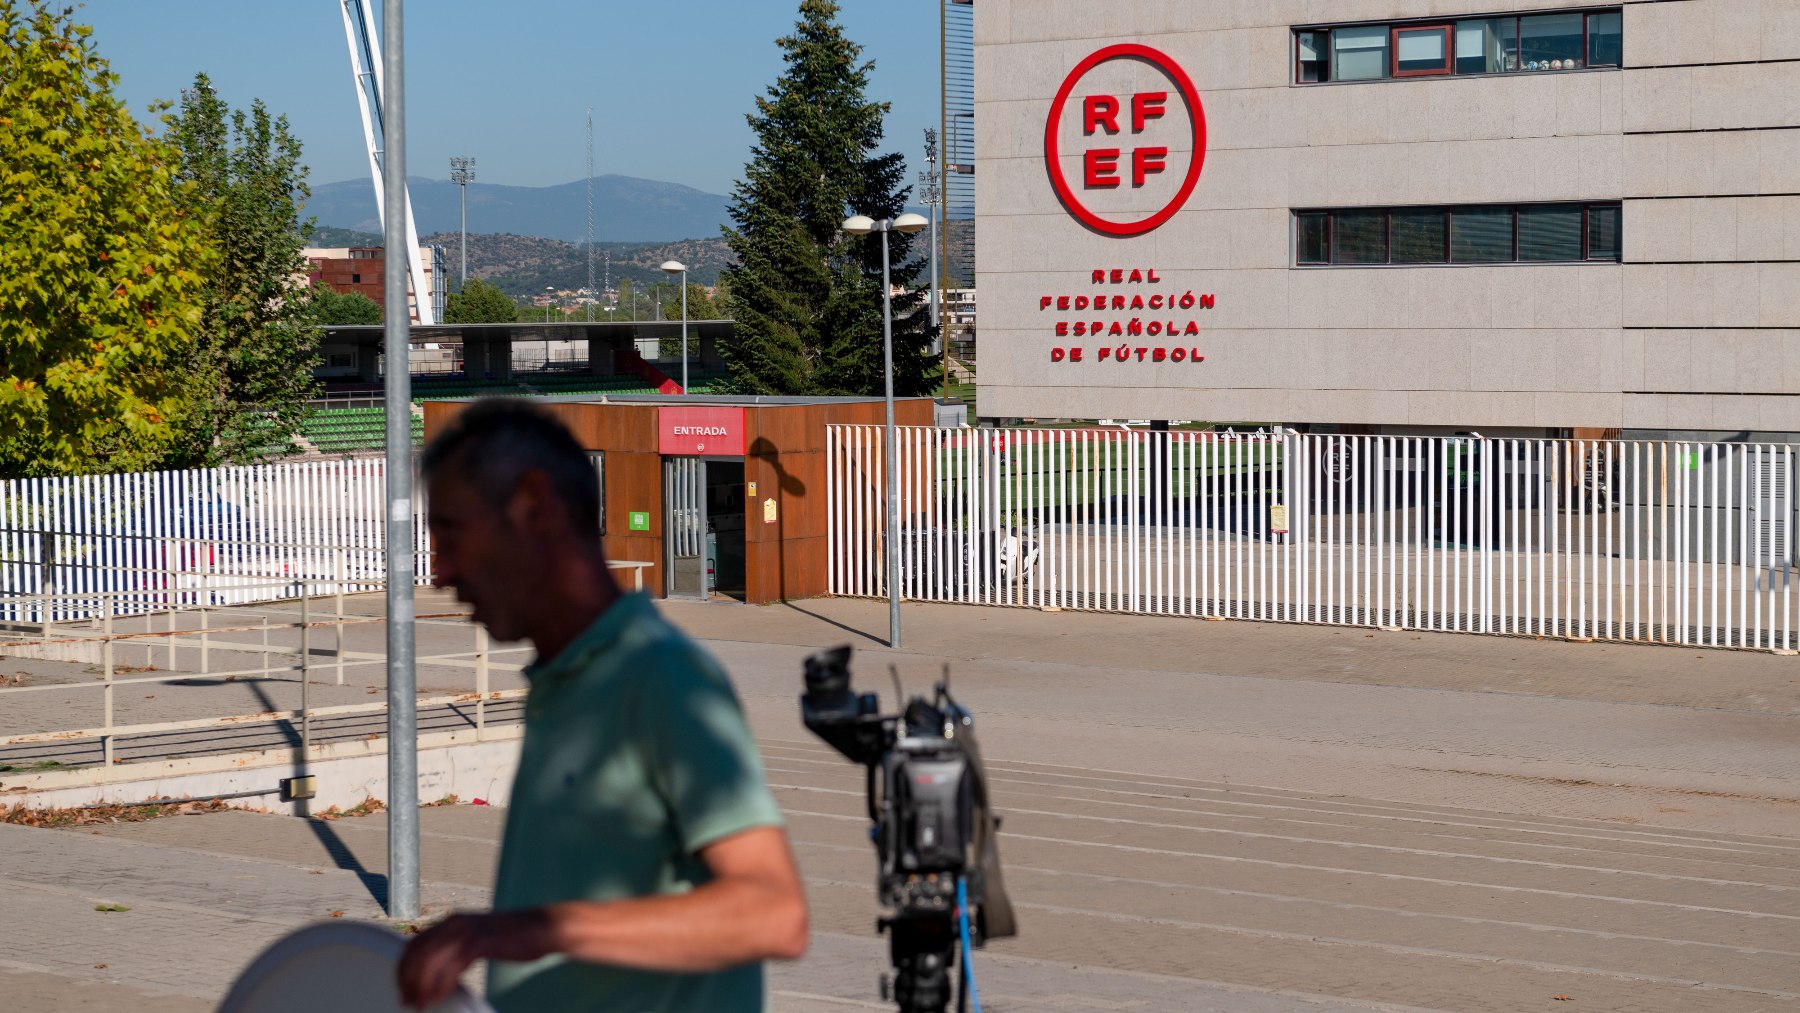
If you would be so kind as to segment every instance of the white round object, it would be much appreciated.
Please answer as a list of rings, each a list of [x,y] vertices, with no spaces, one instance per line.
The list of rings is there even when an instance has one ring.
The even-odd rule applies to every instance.
[[[371,923],[329,922],[303,928],[273,943],[243,971],[219,1007],[216,1013],[413,1013],[401,1003],[395,972],[405,943],[399,934]],[[431,1013],[492,1013],[491,1007],[459,986],[451,996],[432,1009]]]

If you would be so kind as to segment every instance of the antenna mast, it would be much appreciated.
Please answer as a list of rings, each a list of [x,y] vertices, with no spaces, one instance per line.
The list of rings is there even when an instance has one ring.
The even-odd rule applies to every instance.
[[[594,142],[592,108],[588,107],[586,117],[586,137],[587,143],[586,166],[587,226],[587,284],[588,294],[586,320],[592,323],[595,303],[600,296],[595,287],[594,256],[595,232],[595,214],[593,188],[594,170]]]

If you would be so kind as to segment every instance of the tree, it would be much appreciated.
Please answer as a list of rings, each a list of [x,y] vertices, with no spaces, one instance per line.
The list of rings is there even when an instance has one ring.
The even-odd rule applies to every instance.
[[[249,463],[286,444],[298,430],[316,385],[311,370],[319,361],[313,307],[300,287],[306,268],[300,207],[309,194],[299,141],[290,133],[286,116],[272,117],[260,99],[247,112],[229,109],[203,73],[182,96],[179,113],[166,118],[168,140],[180,150],[178,205],[205,223],[210,243],[222,256],[207,280],[203,321],[189,369],[196,394],[189,411],[177,420],[178,437],[170,463],[181,467]]]
[[[319,324],[331,326],[381,324],[385,321],[381,305],[359,292],[338,292],[326,284],[314,284],[310,298],[314,318]]]
[[[860,61],[861,48],[842,34],[833,0],[801,0],[795,33],[777,41],[788,67],[747,118],[757,140],[728,210],[735,226],[724,231],[737,263],[725,271],[728,315],[736,321],[733,337],[721,350],[732,372],[731,386],[744,393],[870,395],[883,391],[881,236],[851,237],[840,233],[842,219],[855,212],[878,220],[901,215],[907,194],[901,154],[877,154],[887,105],[864,98],[873,63]],[[912,286],[924,262],[909,258],[913,237],[894,232],[888,236],[893,282],[908,290],[893,300],[894,388],[900,396],[927,393],[933,381],[928,314],[919,312],[925,297]]]
[[[202,226],[177,197],[176,150],[143,130],[113,91],[118,80],[89,42],[90,27],[73,24],[72,11],[0,0],[0,308],[0,476],[35,476],[149,469],[162,462],[177,435],[170,419],[182,416],[190,390],[183,377],[202,319],[202,285],[216,262]]]
[[[497,287],[479,279],[472,279],[464,286],[461,292],[449,294],[443,323],[462,324],[501,322],[513,322],[519,317],[517,304]]]

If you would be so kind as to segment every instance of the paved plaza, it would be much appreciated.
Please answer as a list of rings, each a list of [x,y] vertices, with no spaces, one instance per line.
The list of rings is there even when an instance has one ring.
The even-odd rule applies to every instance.
[[[733,671],[792,831],[814,911],[814,948],[804,960],[772,970],[773,1009],[805,1011],[881,1009],[875,982],[886,948],[874,934],[873,858],[864,827],[861,772],[810,736],[798,722],[799,660],[816,647],[853,642],[858,685],[894,705],[890,662],[910,692],[926,692],[948,662],[956,695],[977,714],[1004,824],[1000,843],[1022,931],[975,956],[987,1010],[1431,1010],[1800,1011],[1800,659],[1745,653],[950,606],[907,606],[904,651],[885,649],[885,603],[836,599],[767,607],[670,604],[671,615],[708,642]],[[387,841],[381,815],[324,822],[250,812],[224,812],[66,830],[0,826],[0,992],[7,1010],[207,1011],[260,946],[311,920],[380,917]],[[504,811],[461,804],[424,809],[422,859],[427,914],[484,903]],[[505,688],[524,652],[500,648],[494,687]],[[381,675],[370,666],[341,692],[365,696]],[[421,633],[421,654],[460,635],[448,627]],[[451,610],[427,592],[420,612]]]

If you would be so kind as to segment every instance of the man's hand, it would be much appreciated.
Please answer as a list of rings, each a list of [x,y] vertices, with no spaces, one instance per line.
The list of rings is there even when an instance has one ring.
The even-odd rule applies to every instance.
[[[533,960],[547,952],[542,946],[543,919],[530,912],[498,914],[455,914],[411,939],[398,965],[398,980],[403,1003],[416,1009],[426,1009],[444,1000],[454,991],[463,972],[478,959]]]

